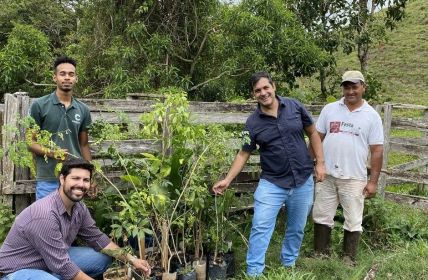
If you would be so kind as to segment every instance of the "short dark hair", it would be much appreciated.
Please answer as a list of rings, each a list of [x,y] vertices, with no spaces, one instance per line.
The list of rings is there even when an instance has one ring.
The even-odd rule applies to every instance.
[[[89,171],[90,172],[90,176],[92,179],[92,174],[94,169],[94,165],[87,161],[81,158],[73,158],[65,160],[62,164],[62,167],[59,175],[63,175],[65,177],[70,174],[71,170],[71,169],[76,168],[84,169]]]
[[[76,62],[77,61],[72,58],[67,56],[60,56],[59,58],[58,56],[54,62],[53,66],[53,70],[56,71],[58,65],[65,63],[67,63],[72,64],[75,68],[77,64]]]
[[[272,77],[268,72],[264,71],[259,71],[261,72],[257,72],[252,75],[249,80],[249,88],[250,92],[252,92],[255,84],[262,78],[264,78],[268,79],[269,83],[273,86],[274,83]]]

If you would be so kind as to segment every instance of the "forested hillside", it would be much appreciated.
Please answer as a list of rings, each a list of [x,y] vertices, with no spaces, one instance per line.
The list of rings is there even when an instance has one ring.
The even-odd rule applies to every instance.
[[[369,71],[378,78],[382,84],[384,97],[389,97],[396,102],[420,104],[428,106],[428,1],[422,0],[415,0],[408,3],[403,21],[398,24],[396,30],[387,33],[388,39],[386,43],[377,44],[370,53]],[[341,72],[346,69],[359,66],[357,58],[355,54],[348,56],[340,55],[338,59],[338,68]]]

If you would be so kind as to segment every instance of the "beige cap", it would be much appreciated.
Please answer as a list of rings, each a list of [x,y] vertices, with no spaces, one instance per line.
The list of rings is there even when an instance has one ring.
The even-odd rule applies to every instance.
[[[356,71],[354,70],[352,71],[347,71],[342,75],[342,79],[341,86],[344,82],[348,82],[357,83],[361,81],[361,82],[365,83],[365,80],[363,75],[360,71]]]

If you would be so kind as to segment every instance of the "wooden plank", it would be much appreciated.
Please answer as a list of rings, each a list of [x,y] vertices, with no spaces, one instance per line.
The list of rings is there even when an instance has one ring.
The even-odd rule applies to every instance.
[[[391,169],[393,170],[402,171],[406,171],[420,167],[428,165],[428,157],[423,158],[419,159],[410,162],[397,165],[392,167]]]
[[[152,93],[127,93],[126,96],[126,100],[148,100],[155,99],[162,100],[166,98],[166,96],[164,95]]]
[[[6,190],[8,192],[5,194],[30,194],[35,193],[35,186],[36,182],[33,178],[29,180],[17,180],[14,185]],[[118,171],[114,171],[110,172],[106,172],[105,175],[107,177],[114,183],[120,185],[119,187],[123,190],[123,186],[128,184],[125,182],[121,181],[120,176],[122,176],[124,172]],[[99,180],[103,180],[99,177],[100,176],[95,174],[95,177]],[[106,187],[110,187],[107,184]]]
[[[208,114],[204,112],[199,112],[195,113],[191,113],[191,122],[197,124],[245,124],[246,121],[250,113],[229,113],[213,112],[209,112],[209,114]]]
[[[19,111],[18,99],[14,95],[10,94],[5,94],[5,103],[4,124],[8,126],[17,126],[18,117]],[[13,186],[14,178],[14,165],[7,154],[4,154],[2,161],[2,170],[3,180],[1,193],[6,194],[10,192],[7,190]],[[14,140],[16,136],[14,132],[9,131],[5,131],[3,135],[2,147],[5,152],[7,149]]]
[[[113,99],[78,99],[80,100],[89,106],[90,110],[94,112],[147,112],[152,110],[152,106],[158,102],[154,100],[135,100]],[[189,101],[189,108],[190,112],[201,112],[199,113],[215,112],[248,113],[253,112],[257,106],[255,102],[240,103],[222,102],[211,102]],[[313,112],[319,112],[324,105],[305,105],[308,111]]]
[[[407,144],[419,146],[428,146],[428,138],[423,137],[419,138],[409,138],[397,137],[393,137],[395,138],[391,138],[391,141],[398,144]]]
[[[236,193],[253,193],[256,189],[258,185],[258,181],[256,181],[254,182],[235,183],[233,183],[231,184],[230,189],[234,191]]]
[[[35,180],[18,180],[20,181],[16,181],[11,185],[7,187],[9,188],[4,189],[4,194],[30,194],[35,193]]]
[[[3,148],[3,134],[4,116],[4,104],[0,104],[0,147]],[[0,178],[0,199],[1,197],[2,184],[3,166],[3,161],[4,160],[0,159],[0,173],[1,171]]]
[[[428,124],[426,121],[422,120],[418,120],[407,118],[392,118],[392,126],[396,127],[397,125],[398,127],[415,128],[428,129]]]
[[[108,155],[109,151],[108,151],[110,147],[114,147],[120,154],[125,155],[136,155],[140,154],[144,152],[154,153],[160,151],[160,143],[157,143],[153,140],[148,140],[140,139],[138,140],[127,140],[109,141],[105,141],[99,144],[90,143],[90,147],[91,153],[94,158],[99,158],[103,156]]]
[[[416,130],[421,132],[428,133],[428,129],[420,128],[410,128],[406,126],[407,127],[403,127],[396,125],[394,125],[393,128],[399,130]]]
[[[426,173],[420,173],[405,171],[397,171],[393,170],[388,172],[388,178],[390,179],[394,179],[399,180],[405,182],[415,183],[424,184],[428,184],[428,174]]]
[[[401,204],[405,204],[415,208],[421,209],[428,210],[428,198],[426,197],[415,196],[409,195],[400,194],[389,192],[385,192],[385,199],[396,202]]]
[[[191,114],[191,122],[197,124],[244,124],[250,113],[234,113],[214,112],[208,113],[197,112]],[[93,121],[101,120],[105,121],[109,123],[116,124],[123,123],[123,118],[118,114],[114,112],[98,112],[92,111],[91,116]],[[141,113],[131,112],[127,112],[126,115],[129,120],[134,123],[140,123]]]
[[[18,104],[18,120],[20,120],[24,117],[28,115],[30,103],[30,99],[27,92],[18,92],[13,94],[16,96]],[[30,170],[27,166],[26,168],[15,167],[15,180],[30,179]],[[21,141],[25,141],[25,129],[19,124],[18,123],[19,135],[17,135],[17,139]],[[14,200],[16,201],[24,203],[26,202],[24,201],[30,201],[30,199],[24,199],[18,198]],[[17,206],[17,211],[20,207],[22,206],[18,207]]]
[[[383,151],[382,170],[385,170],[387,168],[388,158],[389,152],[391,148],[390,141],[390,134],[392,118],[392,106],[387,104],[385,105],[376,106],[376,110],[379,114],[383,109],[383,128],[384,138]],[[377,193],[382,197],[384,197],[384,193],[386,185],[386,179],[387,175],[382,171],[378,180],[378,184]]]
[[[411,144],[398,143],[393,140],[391,140],[389,144],[390,144],[392,150],[411,154],[416,155],[428,155],[428,146],[423,146]]]
[[[393,106],[393,108],[402,109],[420,110],[428,110],[428,106],[418,105],[414,104],[396,103],[392,103],[390,102],[386,104],[389,104]]]

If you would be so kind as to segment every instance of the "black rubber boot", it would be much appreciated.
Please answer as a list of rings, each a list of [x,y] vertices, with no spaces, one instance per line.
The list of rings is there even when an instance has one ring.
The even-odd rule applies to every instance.
[[[321,224],[314,223],[314,248],[315,256],[318,257],[324,257],[324,256],[328,257],[330,254],[331,229],[329,226]]]
[[[345,230],[344,229],[344,233],[343,254],[343,261],[348,264],[352,266],[356,266],[356,258],[361,232],[358,231],[352,232]]]

